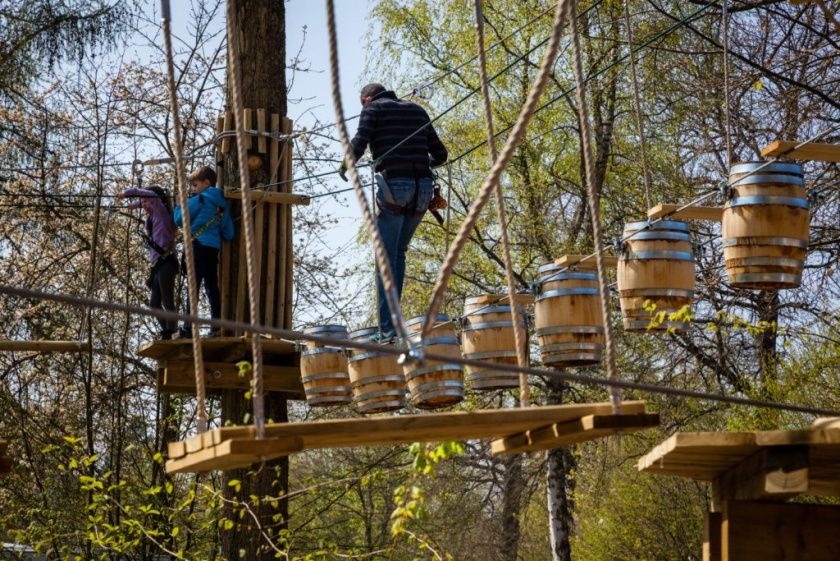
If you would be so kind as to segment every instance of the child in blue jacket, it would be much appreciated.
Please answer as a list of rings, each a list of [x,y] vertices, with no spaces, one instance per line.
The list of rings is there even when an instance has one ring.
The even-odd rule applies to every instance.
[[[193,195],[188,201],[197,287],[199,291],[203,282],[211,311],[211,318],[218,319],[221,315],[221,301],[218,277],[219,254],[222,240],[231,240],[234,235],[234,225],[222,190],[215,186],[217,177],[215,172],[210,166],[204,166],[193,172],[190,177]],[[180,206],[176,206],[174,213],[175,224],[179,227],[183,227],[183,218]],[[183,337],[191,337],[191,325],[186,322],[179,333]],[[209,336],[218,336],[218,329],[212,328]],[[187,313],[190,313],[188,300]]]

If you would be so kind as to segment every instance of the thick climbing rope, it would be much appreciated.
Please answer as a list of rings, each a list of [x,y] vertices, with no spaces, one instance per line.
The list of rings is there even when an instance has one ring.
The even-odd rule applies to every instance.
[[[480,214],[513,155],[514,150],[519,146],[546,84],[557,54],[564,25],[572,0],[558,0],[553,26],[552,34],[538,73],[512,131],[499,155],[496,159],[475,200],[471,206],[442,266],[434,288],[432,297],[421,336],[424,340],[432,329],[433,320],[442,303],[449,279],[454,269],[456,261],[465,245]]]
[[[722,56],[724,83],[724,118],[725,134],[727,157],[727,166],[733,165],[733,151],[731,135],[730,93],[729,68],[729,43],[728,26],[729,22],[728,5],[728,0],[722,0],[722,19],[721,23],[722,43]]]
[[[169,0],[161,0],[161,12],[167,73],[167,86],[173,123],[174,147],[179,204],[182,211],[184,239],[184,258],[186,263],[190,309],[194,314],[198,312],[198,294],[192,244],[190,240],[191,224],[186,183],[186,173],[183,155],[181,124],[175,83]],[[195,371],[197,406],[197,429],[200,434],[207,430],[206,396],[204,374],[204,366],[200,336],[200,324],[192,322],[192,343]]]
[[[581,149],[584,161],[585,175],[593,234],[593,240],[596,252],[596,261],[604,326],[607,374],[610,381],[618,380],[616,361],[616,356],[612,331],[609,295],[606,266],[603,254],[604,246],[600,220],[600,191],[596,185],[591,142],[591,134],[582,66],[580,42],[576,22],[572,22],[571,28],[574,68],[581,138]],[[608,386],[611,400],[616,414],[620,412],[621,396],[617,386]]]
[[[227,31],[229,72],[232,80],[231,91],[232,109],[235,117],[236,139],[240,186],[242,197],[242,233],[245,242],[246,256],[246,272],[248,285],[250,318],[251,325],[256,326],[260,324],[259,305],[259,290],[257,284],[256,257],[247,150],[245,145],[246,139],[244,129],[244,104],[241,97],[242,77],[239,44],[236,22],[236,12],[233,0],[227,0]],[[256,438],[265,438],[265,415],[261,336],[251,336],[253,381],[252,398]]]
[[[529,361],[527,353],[527,343],[522,324],[520,311],[516,301],[516,282],[514,276],[507,227],[507,221],[502,190],[501,181],[497,181],[494,190],[504,258],[505,273],[514,333],[514,339],[518,365],[523,368],[529,366]],[[484,45],[483,0],[475,0],[476,31],[478,47],[479,73],[484,110],[488,134],[488,145],[491,165],[496,161],[497,153],[489,88],[487,79],[486,56]],[[526,408],[529,404],[530,393],[527,374],[521,372],[519,376],[520,398],[520,406]]]
[[[347,171],[354,189],[368,233],[371,238],[374,249],[375,261],[379,271],[386,299],[397,336],[404,341],[408,343],[408,338],[399,301],[399,297],[387,253],[377,226],[367,202],[359,175],[356,169],[356,160],[352,149],[344,120],[344,113],[341,99],[334,6],[332,0],[326,0],[328,32],[330,55],[330,69],[332,84],[332,97],[337,119],[337,128],[344,152],[344,158],[347,163]]]
[[[642,115],[638,81],[635,58],[633,50],[633,35],[630,17],[629,6],[629,0],[624,0],[623,3],[625,27],[627,31],[628,41],[629,66],[631,71],[633,99],[634,103],[634,110],[639,138],[640,156],[641,154],[646,203],[649,210],[653,205],[652,196],[652,187],[651,174],[647,159],[646,140],[645,130]]]

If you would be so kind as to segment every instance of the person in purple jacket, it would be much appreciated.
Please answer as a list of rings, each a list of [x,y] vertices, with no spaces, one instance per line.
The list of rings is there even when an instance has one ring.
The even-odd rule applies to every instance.
[[[179,265],[175,250],[176,242],[176,227],[169,197],[165,190],[159,187],[153,186],[148,189],[130,188],[118,194],[116,198],[121,199],[130,197],[139,199],[130,206],[143,208],[146,216],[143,240],[149,252],[149,257],[152,267],[146,283],[151,292],[149,307],[175,312],[176,310],[174,294]],[[177,327],[177,321],[158,318],[160,326],[159,339],[164,340],[171,338]]]

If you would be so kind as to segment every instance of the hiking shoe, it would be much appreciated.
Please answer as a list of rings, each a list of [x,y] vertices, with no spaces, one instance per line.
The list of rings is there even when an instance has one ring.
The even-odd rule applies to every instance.
[[[394,332],[387,333],[379,332],[374,334],[370,338],[371,343],[384,344],[389,344],[393,343],[396,335]]]

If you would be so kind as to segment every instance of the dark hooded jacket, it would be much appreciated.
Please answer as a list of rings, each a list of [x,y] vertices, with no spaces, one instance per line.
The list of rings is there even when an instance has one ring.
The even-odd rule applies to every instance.
[[[430,167],[439,166],[446,162],[448,155],[447,150],[439,138],[426,111],[416,103],[397,99],[393,91],[386,91],[379,94],[369,103],[362,110],[356,135],[351,141],[356,159],[360,158],[369,144],[377,172],[383,172],[392,176],[432,177]]]

